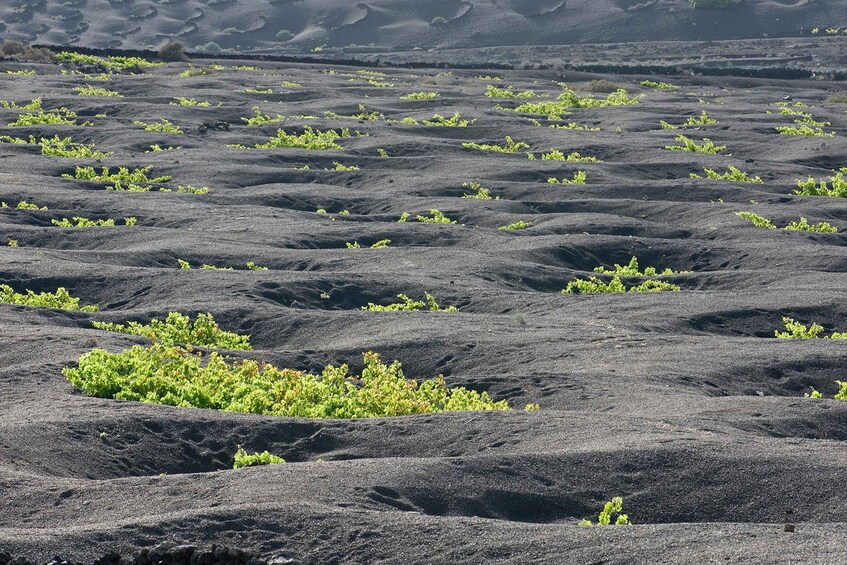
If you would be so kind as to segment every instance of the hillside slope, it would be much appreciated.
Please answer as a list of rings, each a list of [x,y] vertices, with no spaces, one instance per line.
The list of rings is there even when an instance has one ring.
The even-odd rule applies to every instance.
[[[357,3],[344,0],[73,0],[58,2],[13,0],[0,5],[0,37],[35,43],[106,48],[151,48],[173,37],[194,48],[213,42],[222,48],[244,52],[260,49],[289,49],[310,50],[319,46],[335,47],[373,45],[379,47],[459,48],[497,45],[560,44],[656,40],[730,39],[809,35],[812,27],[837,27],[847,23],[847,0],[744,0],[725,11],[694,10],[687,0],[435,0],[421,3],[408,0],[371,0]]]

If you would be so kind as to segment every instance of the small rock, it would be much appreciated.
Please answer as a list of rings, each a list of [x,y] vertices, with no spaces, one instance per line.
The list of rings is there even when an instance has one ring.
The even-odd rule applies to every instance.
[[[784,532],[788,532],[791,533],[795,532],[796,527],[794,524],[786,523],[784,526]]]

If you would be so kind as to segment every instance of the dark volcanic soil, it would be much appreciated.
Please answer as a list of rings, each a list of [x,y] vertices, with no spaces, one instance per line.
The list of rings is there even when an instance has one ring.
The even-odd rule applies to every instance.
[[[485,97],[484,71],[388,71],[385,76],[361,74],[354,68],[260,63],[261,70],[224,69],[185,79],[181,63],[103,82],[60,73],[57,65],[34,66],[38,76],[0,75],[3,99],[24,103],[41,96],[45,108],[68,107],[95,126],[6,127],[21,111],[0,110],[0,135],[71,136],[115,155],[96,161],[45,157],[33,146],[0,144],[0,234],[0,283],[40,291],[63,287],[103,311],[93,314],[0,305],[0,548],[34,558],[93,558],[113,549],[130,552],[166,539],[202,545],[218,542],[271,554],[282,549],[306,562],[793,563],[844,563],[847,402],[802,398],[811,385],[832,398],[847,355],[843,341],[773,339],[784,315],[846,331],[847,208],[841,199],[792,195],[798,179],[821,178],[847,163],[845,107],[825,101],[843,85],[823,82],[665,77],[682,88],[666,92],[639,87],[640,77],[607,77],[644,98],[635,106],[577,110],[563,118],[601,131],[562,130],[495,107],[517,103]],[[410,377],[444,375],[451,386],[467,386],[509,401],[516,410],[350,421],[296,420],[92,399],[78,394],[59,372],[96,345],[114,351],[145,340],[92,329],[91,320],[148,320],[170,312],[212,312],[226,330],[249,333],[256,350],[247,355],[303,370],[346,361],[358,366],[366,349],[401,361]],[[668,278],[684,290],[649,294],[561,295],[567,282],[636,255],[644,265],[691,272]],[[178,184],[211,187],[208,195],[112,192],[99,183],[61,179],[77,165],[152,167]],[[343,139],[343,151],[243,150],[226,144],[252,145],[307,124],[321,129],[347,127],[368,135]],[[502,144],[507,134],[539,155],[554,149],[596,156],[601,163],[547,161],[462,148],[465,141]],[[556,97],[561,80],[578,89],[592,76],[498,71],[499,84]],[[774,104],[789,95],[837,136],[829,138],[779,136],[774,127],[793,124]],[[387,303],[400,292],[418,297],[429,291],[459,314],[361,312],[367,302]],[[460,114],[476,121],[466,129],[323,117],[325,112],[357,114],[359,103],[391,120]],[[759,229],[735,214],[749,210],[783,225],[801,217],[833,223],[842,233],[820,234]],[[613,496],[622,496],[632,527],[578,528]],[[138,217],[136,227],[62,229],[49,220],[73,216],[100,218]],[[283,455],[288,464],[232,471],[236,446]],[[665,151],[679,133],[729,146],[720,156]],[[692,179],[688,175],[733,166],[764,179],[763,185]],[[663,130],[658,121],[680,124],[704,111],[721,123],[683,131]],[[146,132],[131,122],[167,118],[186,131],[181,135]],[[124,98],[78,97],[72,88],[86,83],[118,91]],[[242,123],[255,106],[286,121],[255,127]],[[413,219],[435,207],[458,222],[454,225],[423,224]],[[500,200],[462,199],[470,181],[478,181]],[[548,185],[548,177],[569,177],[586,170],[587,185]],[[423,90],[441,93],[434,101],[403,101],[399,96]],[[178,95],[212,103],[208,108],[169,105]],[[14,210],[20,199],[50,208],[46,211]],[[520,219],[531,226],[515,233],[496,229]],[[229,131],[199,129],[217,120],[230,124]],[[392,240],[388,249],[365,248],[383,238]],[[146,154],[152,144],[179,149]],[[336,161],[360,171],[330,171]],[[200,270],[203,262],[236,271]],[[270,269],[247,271],[248,260]]]

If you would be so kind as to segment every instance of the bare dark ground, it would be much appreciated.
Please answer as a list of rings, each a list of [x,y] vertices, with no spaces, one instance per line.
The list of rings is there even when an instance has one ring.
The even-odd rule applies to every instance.
[[[682,85],[672,92],[639,87],[640,76],[605,77],[643,97],[638,105],[575,111],[563,120],[600,128],[600,132],[553,129],[494,106],[518,103],[485,97],[484,71],[387,71],[385,76],[358,73],[356,68],[260,63],[260,71],[228,69],[183,79],[184,63],[101,82],[59,73],[60,66],[3,64],[0,71],[37,68],[38,76],[0,75],[3,99],[24,103],[41,96],[45,108],[67,106],[95,126],[4,127],[22,112],[0,109],[0,135],[71,136],[115,155],[98,161],[52,158],[27,145],[0,145],[0,237],[0,283],[42,292],[62,286],[103,311],[95,315],[0,304],[0,548],[33,558],[93,559],[108,551],[132,552],[167,539],[201,545],[224,543],[270,555],[282,549],[305,562],[794,563],[844,563],[847,403],[803,398],[812,386],[832,398],[847,355],[843,342],[775,340],[783,315],[846,331],[844,235],[758,229],[735,213],[752,211],[783,225],[802,216],[847,230],[847,209],[841,199],[792,195],[798,179],[825,177],[847,163],[845,106],[826,101],[841,83],[745,79],[651,78]],[[515,411],[348,421],[295,420],[101,400],[79,395],[59,372],[96,345],[114,351],[145,340],[92,329],[91,320],[148,320],[170,312],[212,312],[225,329],[251,334],[256,358],[305,370],[345,361],[358,365],[366,349],[403,362],[408,375],[427,378],[443,372],[450,386],[467,386],[509,401]],[[668,278],[684,290],[651,294],[561,295],[567,282],[634,256],[646,265],[692,272]],[[152,167],[180,184],[211,187],[208,195],[108,192],[103,184],[63,179],[76,165]],[[298,132],[305,125],[366,133],[341,140],[343,151],[245,150],[226,145],[263,143],[280,128]],[[556,96],[561,79],[578,89],[592,76],[498,70],[499,84]],[[461,129],[325,118],[324,111],[355,115],[360,104],[393,120],[459,113],[476,122]],[[787,95],[838,135],[830,138],[780,136],[773,128],[793,122],[774,105]],[[458,314],[362,312],[361,305],[429,291]],[[620,495],[633,527],[590,528],[575,525]],[[285,465],[231,471],[236,445],[285,456]],[[68,216],[138,218],[136,227],[62,229],[49,221]],[[663,149],[679,133],[729,146],[720,156],[672,152]],[[463,149],[462,142],[502,143],[506,135],[529,144],[539,159]],[[764,179],[763,185],[689,179],[689,174],[733,166]],[[658,121],[680,124],[704,111],[721,123],[683,131],[663,130]],[[131,122],[164,118],[184,128],[183,135],[146,132]],[[597,156],[601,164],[539,160],[551,149]],[[286,121],[252,128],[241,121],[255,106]],[[81,97],[71,89],[84,83],[119,91],[124,98]],[[462,199],[469,181],[478,181],[501,200]],[[436,208],[458,224],[419,224],[413,217]],[[587,173],[586,185],[547,184],[581,170]],[[405,101],[399,96],[423,90],[441,93],[434,101]],[[212,103],[208,108],[169,105],[178,95]],[[14,210],[20,199],[49,207],[49,211]],[[520,219],[531,226],[515,233],[496,229]],[[197,129],[216,120],[230,124],[229,131]],[[360,171],[326,171],[337,161]],[[383,238],[392,240],[388,249],[365,248]],[[180,149],[145,154],[152,144]],[[203,262],[236,271],[200,270]],[[542,410],[524,413],[522,406],[538,402]],[[247,271],[248,260],[270,269]],[[181,271],[179,258],[196,267]]]

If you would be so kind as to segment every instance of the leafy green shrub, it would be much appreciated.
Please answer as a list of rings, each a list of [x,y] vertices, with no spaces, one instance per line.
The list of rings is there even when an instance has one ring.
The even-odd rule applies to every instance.
[[[683,135],[680,135],[675,138],[675,141],[679,142],[683,145],[671,145],[665,146],[665,149],[673,151],[684,151],[700,153],[716,154],[720,151],[725,150],[728,146],[716,146],[710,139],[706,138],[702,139],[702,144],[698,145],[695,141]]]
[[[41,138],[38,144],[41,146],[43,155],[67,158],[101,158],[111,156],[112,152],[102,152],[93,149],[94,145],[90,144],[76,143],[72,141],[71,137],[61,138],[55,136],[52,138]],[[30,143],[33,143],[34,138],[30,135]]]
[[[577,293],[584,294],[613,293],[642,292],[680,291],[682,287],[662,281],[650,280],[644,282],[627,288],[625,284],[621,281],[620,276],[616,275],[611,281],[607,283],[597,277],[593,276],[588,279],[577,279],[569,283],[566,288],[562,290],[562,294],[573,294]]]
[[[213,270],[234,271],[235,267],[220,267],[204,264],[199,268],[202,270]],[[247,270],[258,271],[265,271],[269,268],[257,265],[255,262],[251,261],[246,263]],[[180,269],[188,270],[192,269],[191,264],[187,261],[181,259],[177,259]]]
[[[378,111],[368,112],[365,106],[361,104],[357,105],[361,113],[349,115],[344,115],[329,111],[323,112],[328,118],[339,119],[350,119],[368,121],[378,121],[384,119],[384,115]]]
[[[506,136],[506,141],[505,145],[501,146],[490,144],[480,144],[473,142],[463,143],[463,147],[485,151],[488,151],[502,153],[515,153],[523,149],[527,149],[531,146],[523,142],[514,142],[510,136]]]
[[[428,126],[443,127],[466,127],[476,120],[467,120],[462,118],[460,114],[457,112],[450,118],[446,118],[436,113],[430,120],[424,120],[424,124]]]
[[[776,225],[768,219],[753,213],[744,211],[746,212],[738,212],[736,215],[744,219],[751,221],[755,227],[760,228],[773,229],[777,229]]]
[[[599,513],[597,525],[602,526],[606,526],[611,524],[611,519],[613,514],[618,514],[614,523],[614,525],[630,525],[628,515],[622,513],[622,497],[614,497],[611,501],[606,503],[603,510]],[[586,519],[581,521],[578,525],[589,526],[593,525],[591,521]]]
[[[19,105],[13,101],[0,100],[0,105],[5,109],[27,111],[38,111],[42,110],[42,98],[38,98],[31,101],[31,102],[23,105]]]
[[[277,136],[269,139],[267,143],[255,145],[257,149],[283,148],[298,148],[312,150],[339,150],[343,147],[335,141],[341,138],[345,138],[350,136],[349,130],[343,128],[340,133],[333,130],[322,131],[313,129],[309,126],[304,126],[304,131],[301,135],[292,134],[288,134],[282,129],[278,130]]]
[[[707,178],[713,180],[726,180],[735,182],[752,183],[762,184],[763,180],[758,176],[754,177],[750,177],[744,172],[733,166],[730,166],[726,173],[722,174],[707,168],[704,169]],[[704,177],[692,172],[691,178],[699,179]]]
[[[248,454],[243,448],[239,447],[234,456],[234,461],[233,468],[236,469],[252,466],[282,464],[286,462],[283,458],[272,454],[267,451],[260,453],[256,452],[252,454]]]
[[[184,134],[183,130],[166,119],[165,118],[161,118],[158,123],[155,122],[151,123],[135,120],[133,124],[143,127],[145,131],[158,132],[176,134]]]
[[[100,309],[95,305],[79,306],[80,299],[75,297],[70,296],[69,292],[63,287],[58,287],[55,293],[44,292],[36,293],[30,290],[26,290],[25,294],[15,292],[12,287],[4,284],[0,284],[0,303],[37,307],[52,308],[88,312],[96,312]]]
[[[520,219],[519,221],[506,225],[498,227],[498,230],[503,231],[516,231],[524,229],[530,226],[530,224]]]
[[[626,90],[620,89],[610,94],[606,98],[580,97],[572,90],[566,87],[563,93],[559,95],[555,101],[535,102],[527,102],[511,110],[518,113],[537,114],[551,116],[559,116],[566,114],[568,110],[580,108],[594,108],[612,106],[620,106],[636,104],[639,102],[639,97],[629,98]]]
[[[28,140],[22,138],[7,136],[0,136],[0,143],[5,143],[17,145],[40,145],[43,155],[50,156],[70,158],[101,158],[111,156],[111,152],[102,152],[93,150],[94,145],[88,145],[80,143],[74,143],[71,137],[61,138],[56,135],[52,138],[41,138],[38,140],[33,136],[29,136]]]
[[[573,162],[592,162],[596,163],[601,161],[597,158],[593,156],[583,156],[578,152],[575,151],[567,155],[558,150],[553,150],[549,153],[542,153],[541,158],[545,160]],[[529,160],[536,160],[534,153],[528,153],[527,156]]]
[[[834,132],[826,132],[820,127],[811,127],[808,125],[802,125],[798,127],[794,126],[779,126],[775,128],[782,135],[796,136],[813,137],[833,137],[837,134]]]
[[[345,171],[356,171],[360,170],[360,166],[352,165],[348,166],[336,161],[337,162],[333,162],[334,167],[331,169],[325,169],[327,170],[344,172]]]
[[[22,127],[40,125],[77,125],[76,113],[62,109],[52,111],[46,112],[42,110],[37,113],[28,113],[19,115],[16,120],[8,124],[9,127]]]
[[[576,171],[572,179],[568,179],[564,178],[560,179],[553,177],[548,178],[547,182],[550,184],[585,184],[587,179],[587,173],[584,171]]]
[[[669,90],[675,90],[681,88],[677,85],[663,82],[658,82],[647,80],[640,82],[641,86],[654,88],[658,89]]]
[[[374,352],[364,353],[364,369],[361,375],[348,375],[348,365],[327,366],[319,376],[252,360],[228,361],[216,352],[206,355],[189,348],[155,343],[149,347],[136,346],[115,354],[97,348],[81,357],[77,366],[63,369],[64,376],[87,395],[103,398],[291,417],[326,418],[348,418],[381,417],[461,410],[508,410],[506,401],[493,402],[487,394],[460,388],[448,389],[442,377],[420,382],[406,379],[398,361],[386,366]]]
[[[412,299],[405,294],[398,294],[397,298],[401,301],[384,306],[371,303],[361,308],[365,311],[378,312],[413,311],[420,311],[424,309],[435,312],[458,312],[458,308],[454,306],[450,306],[445,308],[440,307],[433,295],[427,292],[425,296],[424,300],[418,301]]]
[[[847,381],[841,381],[835,380],[836,383],[840,388],[839,392],[836,393],[833,398],[836,400],[847,400]],[[811,393],[804,393],[804,397],[818,399],[822,398],[822,394],[818,391],[811,387]]]
[[[105,219],[93,220],[82,217],[73,217],[72,220],[65,218],[61,220],[54,219],[50,222],[54,225],[65,228],[77,228],[100,227],[114,227],[116,224],[114,219]],[[137,219],[133,217],[124,218],[125,226],[133,226],[137,223]]]
[[[194,98],[174,97],[175,102],[170,102],[169,105],[174,105],[194,107],[207,107],[211,106],[211,103],[207,101],[198,101]]]
[[[147,325],[132,321],[125,324],[118,324],[103,322],[93,322],[94,327],[103,330],[142,336],[165,345],[183,344],[211,348],[238,350],[247,350],[251,349],[248,336],[221,330],[210,313],[199,314],[193,323],[189,316],[183,315],[177,312],[170,312],[165,320],[154,319]]]
[[[123,95],[118,92],[109,90],[101,87],[96,87],[89,85],[75,87],[73,90],[77,92],[80,96],[99,97],[123,97]]]
[[[207,69],[191,66],[189,68],[179,74],[180,77],[185,78],[189,78],[199,76],[203,76],[211,74],[211,71]],[[213,52],[220,52],[220,47],[212,42],[209,44],[205,44],[208,46],[214,44],[217,48],[217,50]]]
[[[391,241],[390,239],[384,239],[376,242],[369,247],[372,249],[377,249],[388,248]],[[352,243],[346,243],[346,247],[349,249],[360,249],[361,245],[356,241]]]
[[[414,92],[407,95],[399,97],[402,99],[415,101],[426,100],[431,100],[435,99],[439,97],[439,93],[433,92]]]
[[[257,105],[252,108],[254,116],[247,118],[242,117],[241,120],[247,123],[247,125],[256,126],[274,123],[277,123],[285,121],[285,117],[278,114],[274,117],[267,114],[263,114],[261,110]]]
[[[25,201],[21,201],[17,204],[16,209],[20,210],[43,211],[47,211],[49,207],[45,206],[41,207],[34,203],[29,203]],[[4,202],[2,207],[6,207]]]
[[[489,84],[486,89],[485,96],[495,98],[532,98],[536,97],[536,93],[532,90],[528,90],[520,92],[515,92],[512,85],[505,89],[498,88]]]
[[[108,56],[104,58],[91,55],[86,55],[78,53],[65,51],[58,54],[56,58],[62,61],[66,61],[90,65],[104,66],[108,68],[121,69],[130,69],[134,67],[154,67],[163,65],[165,63],[153,62],[137,57]]]
[[[445,214],[436,209],[430,209],[430,216],[422,215],[418,215],[416,219],[420,222],[427,223],[450,224],[456,224],[457,222],[449,219]]]
[[[489,200],[499,200],[501,197],[492,197],[489,189],[482,187],[479,182],[463,182],[463,187],[476,191],[475,193],[467,193],[463,194],[462,198],[470,199]]]
[[[806,181],[798,180],[799,190],[795,190],[793,194],[802,195],[836,197],[842,198],[847,197],[847,180],[845,180],[843,175],[847,172],[847,168],[842,168],[832,176],[828,177],[830,185],[823,179],[817,185],[814,178],[810,176]]]
[[[820,222],[810,225],[806,217],[801,217],[799,221],[793,221],[790,223],[783,229],[789,231],[801,231],[821,233],[837,233],[839,229],[826,222]]]
[[[557,129],[573,131],[583,131],[598,132],[602,130],[598,127],[591,127],[586,125],[582,125],[574,122],[571,122],[563,125],[561,124],[552,124],[548,127],[552,129]]]
[[[823,233],[837,233],[838,229],[834,227],[827,222],[819,222],[815,224],[809,224],[807,218],[801,217],[799,221],[792,221],[782,229],[788,231],[801,231]],[[739,212],[735,214],[742,218],[751,221],[758,228],[777,229],[776,225],[768,219],[749,212]]]
[[[818,338],[820,334],[824,331],[824,327],[815,323],[808,327],[788,317],[783,317],[782,320],[785,326],[785,331],[775,331],[775,337],[779,339],[813,339]]]
[[[639,271],[639,264],[637,258],[633,256],[628,264],[624,266],[615,264],[613,269],[609,269],[602,266],[597,267],[593,270],[598,273],[603,274],[626,276],[640,276],[645,277],[668,276],[687,273],[684,271],[674,271],[668,268],[660,271],[655,267],[645,267],[643,271]]]
[[[85,167],[77,166],[73,174],[62,174],[62,178],[103,182],[118,182],[127,183],[150,184],[162,183],[171,180],[171,176],[162,176],[150,178],[146,175],[152,170],[153,166],[147,166],[130,171],[128,168],[120,167],[116,173],[111,173],[109,167],[103,167],[100,173],[97,172],[95,167]]]
[[[705,125],[709,125],[718,124],[719,121],[708,116],[707,112],[704,109],[698,117],[689,117],[687,121],[683,125],[683,127],[689,127]]]

